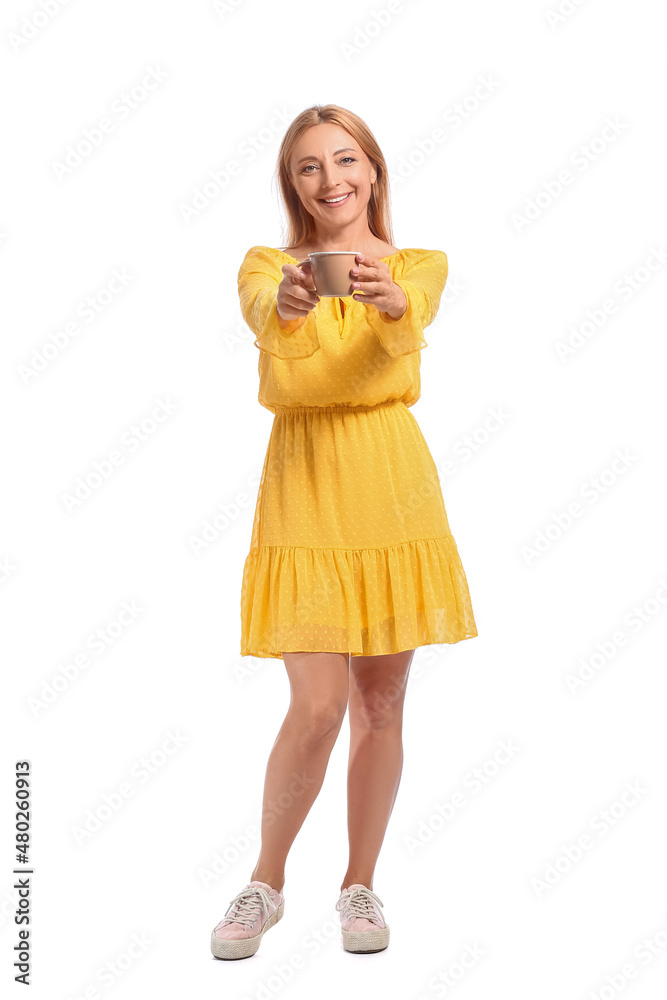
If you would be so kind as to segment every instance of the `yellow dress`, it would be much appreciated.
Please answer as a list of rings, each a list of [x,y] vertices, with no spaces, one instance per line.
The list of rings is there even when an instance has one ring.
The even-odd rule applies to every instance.
[[[337,651],[355,656],[387,654],[431,644],[454,643],[477,635],[466,577],[448,521],[435,463],[410,407],[419,399],[421,350],[427,346],[423,331],[436,316],[448,271],[446,253],[407,248],[383,259],[408,299],[407,312],[397,320],[353,298],[322,297],[313,310],[281,329],[275,305],[283,265],[297,260],[281,250],[256,245],[247,252],[237,276],[241,311],[259,350],[259,403],[275,414],[259,484],[250,548],[244,565],[241,601],[241,655],[280,658],[283,651]]]

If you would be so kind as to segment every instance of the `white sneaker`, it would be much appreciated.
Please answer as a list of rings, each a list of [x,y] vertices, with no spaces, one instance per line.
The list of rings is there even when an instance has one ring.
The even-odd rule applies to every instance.
[[[265,932],[282,918],[284,909],[284,895],[266,883],[258,880],[253,880],[236,896],[231,900],[230,905],[223,919],[216,925],[211,936],[211,952],[217,959],[238,959],[252,956],[258,949]]]
[[[375,893],[362,884],[353,884],[347,888],[343,888],[335,909],[340,911],[343,944],[344,950],[355,953],[371,953],[387,949],[390,931],[380,910],[382,902]]]

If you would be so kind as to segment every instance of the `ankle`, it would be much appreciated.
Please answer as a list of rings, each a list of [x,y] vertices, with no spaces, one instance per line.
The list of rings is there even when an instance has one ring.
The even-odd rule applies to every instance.
[[[372,878],[359,877],[354,875],[346,876],[341,886],[341,893],[344,888],[349,888],[350,885],[355,884],[361,884],[372,891]]]
[[[257,869],[251,874],[250,881],[258,880],[265,882],[278,892],[281,892],[284,886],[284,875],[274,875],[262,873],[260,869]]]

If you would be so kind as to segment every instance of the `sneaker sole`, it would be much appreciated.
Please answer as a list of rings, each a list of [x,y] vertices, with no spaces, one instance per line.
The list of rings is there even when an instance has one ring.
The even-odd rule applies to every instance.
[[[389,926],[370,931],[350,931],[342,930],[342,937],[344,950],[353,953],[373,953],[385,950],[388,946],[390,933]]]
[[[215,931],[211,935],[211,950],[214,957],[223,960],[235,960],[250,957],[256,953],[260,945],[264,933],[282,918],[284,910],[284,900],[271,917],[266,922],[259,933],[252,937],[241,939],[221,939],[215,936]]]

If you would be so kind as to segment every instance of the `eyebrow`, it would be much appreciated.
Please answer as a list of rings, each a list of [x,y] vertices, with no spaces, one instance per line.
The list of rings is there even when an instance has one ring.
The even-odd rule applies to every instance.
[[[317,156],[310,155],[302,158],[297,162],[297,166],[306,160],[317,159]],[[347,151],[357,151],[350,147],[346,147],[335,151],[333,155],[335,156],[342,152]]]

